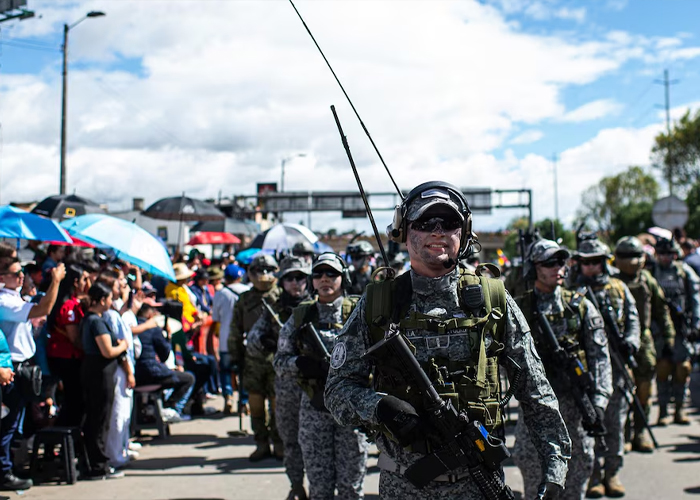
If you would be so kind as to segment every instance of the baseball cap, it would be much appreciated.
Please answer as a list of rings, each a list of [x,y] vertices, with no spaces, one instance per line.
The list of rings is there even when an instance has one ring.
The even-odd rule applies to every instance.
[[[542,239],[534,243],[530,251],[529,259],[534,263],[539,263],[544,262],[558,258],[564,260],[568,259],[570,255],[569,251],[560,247],[556,242],[551,240]]]
[[[241,267],[235,264],[230,264],[225,268],[224,272],[224,276],[228,278],[235,279],[241,278],[245,275],[245,270]]]
[[[341,257],[336,254],[331,252],[329,252],[320,254],[312,266],[312,272],[322,267],[329,267],[341,273],[346,269],[344,265]]]
[[[440,208],[447,208],[452,210],[463,222],[464,218],[461,207],[461,201],[458,203],[456,195],[450,191],[440,187],[428,189],[420,193],[416,199],[412,201],[407,210],[406,219],[409,221],[414,221],[418,219],[429,210]]]
[[[284,276],[293,272],[298,272],[306,275],[310,275],[311,271],[309,267],[304,260],[298,257],[292,256],[288,256],[281,261],[279,274],[278,276],[281,280]]]

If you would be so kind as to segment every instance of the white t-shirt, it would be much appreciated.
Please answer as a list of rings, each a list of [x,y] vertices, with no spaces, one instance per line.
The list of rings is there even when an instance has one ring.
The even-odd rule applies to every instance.
[[[233,284],[224,286],[221,290],[217,291],[213,299],[212,308],[212,320],[220,323],[219,334],[219,350],[224,353],[228,352],[228,338],[230,334],[230,330],[233,317],[233,309],[240,295],[250,288],[240,283]]]
[[[136,326],[138,326],[138,321],[134,313],[130,308],[122,314],[122,319],[125,325],[131,330]],[[142,348],[141,343],[137,336],[132,335],[133,341],[134,358],[138,359],[140,356]]]
[[[5,335],[10,349],[13,362],[23,362],[33,357],[36,351],[36,346],[33,335],[33,327],[28,317],[30,311],[36,304],[31,303],[24,301],[20,295],[19,291],[2,288],[0,291],[0,328]]]

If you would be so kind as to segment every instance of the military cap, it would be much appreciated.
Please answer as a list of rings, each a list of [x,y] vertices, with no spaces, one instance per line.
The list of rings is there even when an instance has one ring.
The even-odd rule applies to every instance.
[[[679,256],[683,254],[680,247],[676,241],[672,239],[658,238],[656,243],[655,248],[657,254],[671,253],[675,253]]]
[[[278,276],[281,280],[284,276],[293,272],[298,272],[307,275],[311,275],[311,270],[304,260],[298,257],[294,256],[289,256],[282,259],[280,266],[280,270]]]
[[[554,241],[545,239],[541,239],[533,244],[530,249],[529,260],[533,263],[540,263],[555,259],[567,260],[570,256],[569,251],[561,247]]]
[[[316,253],[313,246],[310,242],[306,241],[301,241],[294,244],[291,249],[291,253],[294,255],[312,254]]]
[[[615,247],[615,255],[622,257],[641,257],[644,253],[644,249],[640,240],[633,236],[626,236],[619,239]]]
[[[348,245],[347,249],[347,253],[351,255],[373,255],[375,252],[374,248],[370,242],[362,240],[355,243]]]
[[[609,247],[597,238],[595,239],[588,239],[580,242],[579,246],[575,255],[576,258],[582,259],[599,257],[610,258],[611,255]]]
[[[249,268],[252,269],[275,268],[275,269],[279,267],[277,262],[273,256],[266,254],[258,254],[251,262]]]

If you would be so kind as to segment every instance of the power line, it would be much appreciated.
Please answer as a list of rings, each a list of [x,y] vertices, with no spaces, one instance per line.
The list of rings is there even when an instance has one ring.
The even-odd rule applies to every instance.
[[[20,43],[8,41],[0,41],[1,45],[25,49],[41,51],[46,52],[50,52],[55,53],[60,52],[60,49],[56,48],[51,49],[49,48],[31,45],[27,45]]]

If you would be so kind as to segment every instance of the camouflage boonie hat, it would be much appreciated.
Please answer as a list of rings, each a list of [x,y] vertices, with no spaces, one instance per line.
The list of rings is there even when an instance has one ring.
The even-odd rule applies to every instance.
[[[530,250],[528,259],[533,263],[539,263],[549,261],[555,259],[567,260],[570,256],[570,252],[566,249],[562,248],[554,241],[545,239],[541,239],[533,244]]]
[[[627,236],[619,239],[614,250],[616,256],[623,257],[641,257],[644,253],[644,249],[640,240],[633,236]]]
[[[277,269],[279,267],[277,262],[273,256],[265,254],[262,254],[255,257],[250,264],[249,269],[254,269],[273,268]]]
[[[588,240],[585,240],[580,243],[576,253],[574,257],[581,259],[600,257],[609,258],[611,257],[610,249],[608,246],[598,239],[592,239]]]
[[[280,266],[280,270],[278,276],[281,280],[284,276],[293,272],[298,272],[307,275],[307,276],[311,274],[311,270],[304,260],[298,257],[293,256],[289,256],[284,258],[281,262]]]

